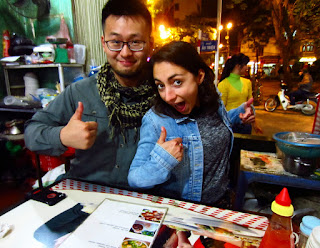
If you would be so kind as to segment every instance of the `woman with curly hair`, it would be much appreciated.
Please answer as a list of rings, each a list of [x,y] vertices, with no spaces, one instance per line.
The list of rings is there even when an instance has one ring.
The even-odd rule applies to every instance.
[[[129,170],[128,180],[130,187],[148,189],[152,188],[152,193],[162,196],[199,202],[220,207],[228,207],[229,171],[229,160],[233,143],[233,133],[231,127],[231,123],[253,122],[254,117],[251,107],[252,100],[243,104],[238,108],[227,112],[213,84],[214,78],[213,72],[205,63],[192,45],[181,41],[168,43],[153,55],[150,62],[153,67],[154,86],[156,90],[156,103],[146,114],[143,118],[137,152]]]

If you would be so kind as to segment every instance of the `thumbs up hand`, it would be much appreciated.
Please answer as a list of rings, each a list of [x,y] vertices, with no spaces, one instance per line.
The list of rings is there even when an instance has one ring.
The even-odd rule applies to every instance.
[[[72,147],[76,149],[80,149],[85,150],[90,148],[94,144],[97,134],[98,126],[97,122],[89,121],[91,122],[84,122],[81,120],[83,111],[83,106],[82,102],[78,102],[78,107],[66,126],[61,129],[60,135],[60,139],[63,145],[68,147]]]
[[[182,139],[180,138],[176,138],[169,141],[165,141],[167,135],[166,130],[164,127],[161,127],[161,133],[159,138],[157,142],[160,146],[168,152],[179,161],[182,161],[183,155],[183,150]]]

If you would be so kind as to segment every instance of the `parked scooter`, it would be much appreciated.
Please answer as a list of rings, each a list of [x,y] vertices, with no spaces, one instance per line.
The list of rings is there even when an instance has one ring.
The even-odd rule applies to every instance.
[[[304,114],[307,115],[312,115],[315,113],[317,104],[317,98],[319,94],[320,93],[306,93],[305,96],[294,104],[290,104],[290,99],[288,95],[288,88],[286,84],[285,83],[281,83],[281,89],[278,93],[277,95],[273,95],[268,98],[265,102],[264,106],[266,111],[272,112],[281,104],[283,110],[286,110],[290,109],[300,111]]]

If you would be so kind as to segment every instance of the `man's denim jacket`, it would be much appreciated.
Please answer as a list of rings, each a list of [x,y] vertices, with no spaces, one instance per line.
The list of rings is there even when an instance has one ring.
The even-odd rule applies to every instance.
[[[146,189],[153,188],[153,193],[159,195],[178,199],[180,198],[193,201],[201,201],[204,165],[203,147],[197,123],[194,119],[187,117],[176,119],[163,115],[160,116],[155,113],[153,109],[150,109],[143,118],[140,133],[140,139],[135,157],[131,164],[128,177],[129,185],[134,188],[141,188]],[[178,137],[182,138],[184,153],[183,160],[180,162],[157,143],[161,132],[161,126],[165,126],[167,133],[166,142]],[[231,123],[241,123],[239,116],[240,113],[244,113],[244,104],[237,108],[227,112],[221,100],[218,112],[231,134],[231,140],[230,155],[233,144],[233,135],[231,127]]]

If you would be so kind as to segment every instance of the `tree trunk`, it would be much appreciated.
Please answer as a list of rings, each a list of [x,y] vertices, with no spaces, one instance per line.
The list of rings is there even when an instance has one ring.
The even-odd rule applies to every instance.
[[[292,33],[290,29],[290,25],[288,15],[288,2],[285,0],[272,0],[271,6],[272,8],[272,17],[275,33],[275,37],[279,46],[280,52],[281,57],[283,61],[284,77],[285,82],[287,83],[289,88],[292,88],[292,83],[290,70],[289,65],[290,57],[291,53],[292,39]]]

